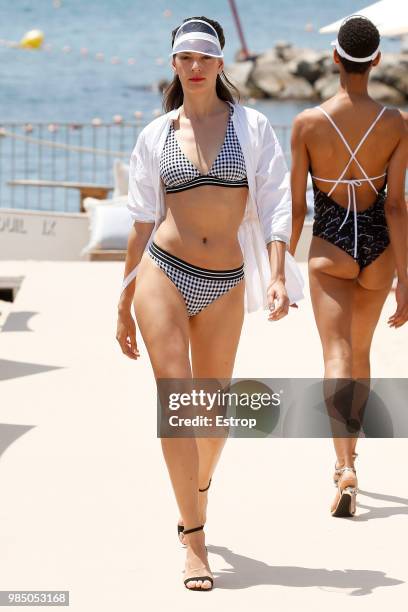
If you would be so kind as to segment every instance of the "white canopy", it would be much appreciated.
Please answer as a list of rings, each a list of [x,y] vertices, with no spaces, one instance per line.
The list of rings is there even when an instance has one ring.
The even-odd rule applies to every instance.
[[[364,16],[371,20],[378,28],[382,36],[402,36],[408,33],[408,0],[382,0],[352,13]],[[332,33],[338,31],[343,21],[346,17],[343,18],[333,23],[319,29],[319,33]]]

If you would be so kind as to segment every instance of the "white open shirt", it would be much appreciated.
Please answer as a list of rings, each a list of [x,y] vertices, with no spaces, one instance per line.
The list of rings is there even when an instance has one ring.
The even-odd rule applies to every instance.
[[[245,161],[249,188],[244,216],[238,231],[238,238],[244,258],[245,280],[245,311],[249,312],[268,308],[267,290],[271,277],[269,260],[266,244],[277,239],[289,245],[292,219],[291,206],[290,176],[282,150],[275,133],[266,116],[254,109],[234,103],[232,119]],[[127,206],[134,221],[155,223],[154,228],[146,246],[146,251],[166,213],[164,190],[159,171],[160,158],[171,122],[179,116],[180,107],[167,113],[150,122],[140,133],[130,159],[128,202]],[[302,299],[304,282],[300,270],[293,257],[286,250],[285,263],[286,287],[291,304]],[[123,281],[122,290],[136,277],[137,265]]]

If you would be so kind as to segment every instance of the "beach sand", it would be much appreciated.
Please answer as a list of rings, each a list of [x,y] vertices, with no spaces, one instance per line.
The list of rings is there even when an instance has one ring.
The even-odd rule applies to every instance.
[[[0,310],[8,309],[8,316],[0,318],[1,428],[1,562],[2,590],[70,590],[70,608],[76,612],[149,610],[208,610],[298,610],[306,608],[325,611],[402,609],[408,597],[406,555],[408,500],[406,470],[408,447],[406,439],[362,439],[358,446],[359,502],[356,519],[332,519],[329,508],[334,492],[332,480],[334,457],[331,439],[229,439],[210,490],[210,504],[206,531],[210,562],[217,582],[212,594],[190,593],[182,586],[184,553],[175,533],[178,514],[156,434],[155,386],[146,350],[139,335],[140,361],[125,358],[116,340],[116,311],[123,274],[123,262],[1,261],[0,276],[26,276],[13,304],[0,303]],[[304,302],[284,320],[269,324],[263,311],[246,316],[234,374],[238,377],[320,377],[324,366],[307,290]],[[374,377],[407,377],[408,326],[390,331],[385,322],[394,309],[394,295],[389,295],[374,339],[371,371]]]

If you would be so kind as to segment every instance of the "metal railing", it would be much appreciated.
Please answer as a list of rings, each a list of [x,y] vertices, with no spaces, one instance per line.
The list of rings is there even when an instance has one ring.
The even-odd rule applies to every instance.
[[[130,155],[144,122],[131,122],[105,123],[95,121],[89,124],[79,123],[37,123],[0,123],[0,207],[61,212],[77,212],[81,209],[78,191],[61,186],[17,185],[9,185],[10,182],[28,181],[84,184],[101,185],[114,185],[113,167],[115,159],[119,159],[128,165]],[[289,149],[290,127],[284,125],[274,126],[278,138],[289,162]]]
[[[0,207],[20,208],[69,212],[79,211],[79,196],[74,190],[56,187],[9,186],[8,182],[16,180],[33,180],[113,185],[113,164],[115,159],[120,159],[127,163],[139,132],[143,126],[141,123],[128,123],[122,122],[117,124],[111,123],[84,124],[80,123],[9,123],[0,125]]]

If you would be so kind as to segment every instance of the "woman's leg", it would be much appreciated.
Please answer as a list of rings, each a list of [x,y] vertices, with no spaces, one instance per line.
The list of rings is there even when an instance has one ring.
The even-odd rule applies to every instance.
[[[190,319],[190,332],[193,378],[222,379],[225,384],[231,379],[240,336],[244,318],[244,280],[195,316]],[[217,437],[213,438],[196,438],[199,458],[199,489],[205,489],[213,475],[227,437]],[[199,508],[201,521],[205,523],[208,491],[199,493]]]
[[[369,353],[374,332],[385,300],[391,286],[395,266],[392,252],[390,247],[371,264],[361,271],[351,289],[351,296],[345,284],[341,289],[341,280],[353,276],[353,268],[351,259],[334,249],[333,245],[323,245],[319,243],[312,245],[309,266],[311,291],[316,320],[322,340],[325,359],[325,377],[338,376],[355,379],[370,379]],[[354,456],[357,437],[339,438],[334,437],[338,468],[354,465]],[[341,345],[336,343],[339,331],[343,343],[346,339],[346,358],[333,362],[331,358],[338,350]],[[358,403],[363,405],[368,395],[369,389],[366,382],[365,390],[359,385]],[[348,471],[341,482],[346,486],[355,486],[356,478]],[[339,294],[333,287],[333,282],[321,274],[341,276],[338,286]],[[335,304],[332,316],[325,314],[333,299]],[[346,295],[349,302],[343,302]]]
[[[345,383],[352,380],[352,328],[353,296],[357,278],[359,271],[359,267],[349,255],[337,247],[322,239],[313,237],[309,259],[309,279],[312,303],[317,326],[322,344],[325,369],[324,375],[325,379],[345,379]],[[334,436],[333,440],[339,465],[353,466],[353,452],[355,441],[353,437],[340,437]],[[335,383],[327,382],[328,386]]]
[[[353,378],[370,378],[370,362],[369,358],[372,339],[386,298],[391,288],[395,268],[394,257],[390,247],[388,247],[374,262],[362,270],[357,280],[353,298],[352,337],[353,365],[352,370]]]
[[[140,265],[134,301],[135,310],[138,326],[145,342],[156,379],[161,378],[191,379],[191,368],[189,360],[189,329],[188,316],[183,298],[173,283],[146,253]],[[201,525],[198,507],[198,452],[195,438],[162,438],[162,448],[179,509],[184,519],[186,530]],[[203,571],[211,576],[208,566],[203,531],[189,534],[185,573],[187,577],[203,575]],[[211,588],[210,581],[200,581],[201,588]],[[189,588],[195,588],[196,582],[189,583]]]
[[[374,262],[362,270],[354,290],[353,299],[352,332],[352,379],[362,379],[366,381],[367,397],[369,392],[369,380],[371,375],[370,364],[370,352],[373,336],[386,298],[391,288],[395,267],[394,256],[389,246]],[[354,451],[357,438],[353,438]]]

